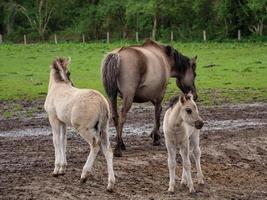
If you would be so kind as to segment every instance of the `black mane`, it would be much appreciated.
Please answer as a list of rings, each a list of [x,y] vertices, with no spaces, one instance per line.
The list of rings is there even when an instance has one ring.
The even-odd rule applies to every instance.
[[[171,99],[170,99],[168,104],[167,109],[172,108],[179,100],[179,96],[173,96],[175,97],[171,97]]]
[[[190,59],[186,56],[185,56],[181,53],[176,50],[174,50],[174,54],[173,57],[174,55],[175,66],[178,71],[179,72],[184,73],[186,70],[190,65]]]

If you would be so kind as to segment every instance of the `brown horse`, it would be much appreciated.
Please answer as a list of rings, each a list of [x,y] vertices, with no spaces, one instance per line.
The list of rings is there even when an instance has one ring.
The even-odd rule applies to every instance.
[[[159,131],[160,123],[160,117],[162,109],[161,103],[163,99],[170,76],[171,77],[175,77],[177,86],[185,93],[192,92],[196,100],[197,96],[196,90],[194,82],[196,74],[196,57],[189,59],[188,57],[184,56],[175,49],[169,45],[165,46],[149,39],[141,45],[132,46],[119,48],[106,55],[102,63],[102,78],[104,87],[108,96],[112,112],[112,117],[117,133],[117,143],[114,154],[116,156],[122,156],[121,150],[125,150],[125,146],[122,139],[122,131],[124,123],[126,119],[126,115],[130,108],[133,102],[141,103],[144,102],[152,102],[155,107],[155,118],[154,127],[151,136],[153,139],[153,145],[160,145],[160,139]],[[122,96],[122,104],[120,114],[118,116],[117,107],[117,95]]]

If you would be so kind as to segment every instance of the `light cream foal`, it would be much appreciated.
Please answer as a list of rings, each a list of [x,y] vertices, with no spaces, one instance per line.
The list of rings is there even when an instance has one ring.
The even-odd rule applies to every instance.
[[[180,149],[180,154],[182,158],[183,162],[183,169],[181,183],[188,186],[190,193],[194,192],[193,182],[191,176],[191,165],[189,157],[189,153],[190,149],[192,150],[196,165],[198,181],[199,184],[204,184],[202,172],[200,162],[201,152],[199,146],[199,132],[203,125],[203,121],[199,115],[198,109],[193,99],[192,93],[181,97],[177,97],[172,100],[170,107],[166,112],[164,117],[163,128],[164,133],[165,137],[165,141],[168,152],[168,160],[169,174],[170,178],[168,191],[172,193],[174,192],[175,180],[176,156],[176,150],[178,146]]]
[[[49,86],[44,108],[48,114],[50,124],[51,124],[53,135],[53,142],[55,150],[55,167],[53,172],[53,176],[64,175],[67,163],[66,156],[66,146],[67,142],[66,133],[66,126],[73,126],[81,136],[87,141],[90,146],[90,153],[82,171],[81,178],[81,183],[85,183],[93,165],[93,164],[101,145],[102,150],[107,162],[108,170],[108,183],[107,190],[112,191],[115,181],[113,169],[113,153],[110,145],[108,131],[108,125],[110,114],[108,103],[104,96],[95,90],[87,89],[80,89],[73,87],[70,77],[70,73],[68,67],[71,59],[56,58],[53,62],[51,66]]]

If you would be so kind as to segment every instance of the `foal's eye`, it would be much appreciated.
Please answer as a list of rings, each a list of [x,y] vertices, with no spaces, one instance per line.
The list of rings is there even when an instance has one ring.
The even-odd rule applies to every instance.
[[[191,114],[192,113],[192,109],[188,108],[185,109],[188,114]]]

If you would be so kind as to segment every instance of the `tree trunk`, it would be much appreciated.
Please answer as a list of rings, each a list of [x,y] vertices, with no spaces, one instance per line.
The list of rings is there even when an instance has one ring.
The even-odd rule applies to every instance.
[[[263,25],[264,27],[263,22],[263,18],[261,21],[260,19],[259,26],[259,35],[262,36],[263,30]]]
[[[156,14],[153,18],[153,26],[152,35],[152,39],[155,40],[156,38],[157,24],[157,17]]]
[[[228,35],[228,26],[227,21],[228,20],[224,19],[225,29],[225,34],[226,38]]]

